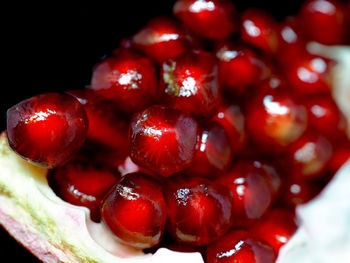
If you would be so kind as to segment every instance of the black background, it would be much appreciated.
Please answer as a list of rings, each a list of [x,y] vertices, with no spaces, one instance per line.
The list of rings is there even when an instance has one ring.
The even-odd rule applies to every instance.
[[[32,3],[23,5],[17,2],[9,6],[2,6],[2,20],[1,40],[3,46],[1,60],[2,67],[0,95],[0,127],[2,131],[6,128],[6,109],[24,99],[43,92],[58,91],[81,88],[89,82],[92,66],[103,56],[116,47],[121,39],[130,36],[141,28],[147,21],[153,17],[165,14],[170,14],[175,0],[156,1],[152,0],[126,1],[114,0],[113,2],[103,1],[96,1],[92,4],[86,3],[79,5],[64,4],[60,2],[41,5]],[[302,1],[283,1],[259,0],[253,1],[245,0],[243,1],[234,1],[238,10],[242,11],[248,7],[257,7],[266,9],[279,20],[287,15],[291,15],[296,13]],[[40,262],[13,239],[0,227],[0,238],[2,246],[2,259],[8,258],[10,262]]]

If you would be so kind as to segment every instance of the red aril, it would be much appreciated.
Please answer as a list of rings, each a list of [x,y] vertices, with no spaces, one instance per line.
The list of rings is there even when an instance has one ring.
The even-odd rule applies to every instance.
[[[170,58],[172,58],[187,51],[190,46],[191,48],[191,38],[182,25],[171,19],[166,17],[158,17],[153,19],[138,32],[134,35],[132,39],[135,46],[149,57],[156,61],[161,62]]]
[[[82,105],[73,97],[67,94],[53,93],[46,93],[29,98],[11,107],[7,112],[7,135],[11,148],[24,158],[38,165],[51,168],[62,165],[68,161],[79,149],[83,144],[86,138],[88,129],[88,119],[85,111]]]
[[[178,242],[198,246],[205,245],[217,239],[228,231],[232,225],[234,218],[232,214],[232,196],[229,190],[222,186],[203,178],[180,174],[170,178],[165,189],[165,194],[167,202],[168,216],[168,231],[173,238]]]
[[[199,141],[197,142],[196,149],[195,157],[191,166],[187,171],[187,173],[206,177],[212,178],[226,171],[231,163],[232,157],[232,151],[230,145],[229,138],[224,128],[220,124],[213,122],[207,122],[201,125],[199,136]]]
[[[120,173],[115,169],[107,165],[103,165],[91,162],[74,162],[66,164],[65,166],[57,168],[49,173],[49,183],[57,195],[66,201],[74,205],[84,206],[90,209],[91,219],[97,222],[100,220],[100,204],[105,195],[114,184],[120,182],[121,177]]]
[[[93,71],[90,88],[94,90],[98,94],[109,100],[113,100],[121,110],[127,113],[132,113],[143,109],[150,105],[155,100],[157,93],[157,81],[155,69],[151,61],[147,58],[131,50],[125,49],[120,49],[118,53],[116,50],[114,56],[106,58],[96,65]]]
[[[135,115],[131,121],[130,128],[130,157],[135,163],[159,174],[166,177],[170,176],[190,166],[194,158],[198,132],[198,124],[191,116],[175,109],[168,108],[161,106],[153,106]]]
[[[241,15],[241,37],[242,41],[252,45],[260,49],[268,54],[272,54],[276,52],[278,46],[278,42],[277,23],[269,14],[262,10],[256,9],[249,9],[244,11]]]
[[[160,87],[161,97],[164,105],[176,108],[180,110],[194,115],[207,117],[213,115],[219,107],[221,96],[221,90],[218,81],[218,64],[215,56],[208,52],[200,50],[193,50],[166,61],[161,66],[161,82]]]
[[[278,254],[281,247],[286,244],[293,235],[297,229],[294,212],[284,209],[274,209],[267,214],[267,216],[262,219],[256,224],[250,230],[253,235],[265,241],[274,249],[276,254]]]
[[[211,244],[207,248],[206,257],[207,263],[271,263],[275,262],[276,255],[272,247],[260,240],[255,237],[247,231],[241,230],[234,230],[227,234],[219,240]]]
[[[182,21],[186,26],[199,35],[206,38],[217,39],[227,38],[238,30],[236,10],[232,2],[228,0],[178,0],[175,4],[173,9],[174,15]]]
[[[246,160],[238,160],[233,166],[228,173],[219,177],[219,178],[214,181],[227,187],[230,189],[233,196],[233,213],[234,225],[240,227],[250,225],[265,214],[272,204],[272,190],[271,186],[267,180],[264,170],[254,166],[254,161]]]
[[[153,247],[159,244],[163,235],[167,213],[162,188],[160,184],[146,175],[141,173],[133,173],[124,176],[122,180],[112,188],[103,202],[101,210],[102,220],[121,242],[137,248],[143,249]]]

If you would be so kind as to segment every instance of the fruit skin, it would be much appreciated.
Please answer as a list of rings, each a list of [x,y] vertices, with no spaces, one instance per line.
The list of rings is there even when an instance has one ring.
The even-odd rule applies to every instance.
[[[271,92],[266,94],[258,96],[249,102],[247,104],[247,113],[246,115],[247,127],[249,134],[256,145],[266,152],[275,153],[279,153],[285,151],[289,145],[298,139],[307,128],[308,119],[307,112],[304,106],[297,101],[293,96],[285,94],[281,92]]]
[[[172,58],[185,52],[192,46],[191,36],[189,34],[182,25],[175,21],[167,17],[157,17],[148,22],[144,27],[133,36],[132,41],[135,47],[157,62],[161,62],[170,58]]]
[[[217,39],[222,39],[227,37],[237,31],[238,27],[237,22],[237,16],[235,7],[231,1],[227,0],[210,0],[212,1],[204,0],[178,0],[173,7],[173,14],[182,21],[186,26],[199,35],[206,38]]]
[[[50,187],[52,188],[59,197],[73,205],[84,206],[90,209],[90,215],[93,221],[98,222],[100,221],[100,204],[106,194],[112,186],[121,180],[121,174],[115,169],[106,165],[97,164],[89,162],[72,162],[50,171],[48,178]]]
[[[302,6],[299,12],[298,17],[299,23],[301,28],[304,35],[307,39],[319,42],[326,45],[332,45],[341,44],[343,39],[346,27],[345,13],[346,7],[341,3],[335,0],[307,0]]]
[[[198,124],[191,116],[175,109],[155,105],[150,107],[134,116],[131,121],[130,126],[130,157],[135,163],[152,171],[160,175],[167,177],[180,171],[190,166],[193,160],[195,153],[195,147],[197,142],[198,130]]]
[[[218,74],[218,64],[216,58],[211,53],[201,50],[193,50],[166,61],[162,63],[160,77],[161,75],[160,87],[161,99],[164,105],[176,108],[182,111],[201,117],[208,117],[213,115],[218,108],[221,100],[221,89],[219,85]]]
[[[65,163],[78,151],[85,141],[88,129],[88,119],[85,111],[82,105],[73,97],[67,94],[61,93],[44,93],[46,94],[37,95],[21,102],[11,107],[7,112],[7,134],[11,148],[24,158],[38,165],[51,168],[59,166]]]
[[[228,231],[232,225],[234,218],[232,214],[233,201],[230,191],[224,186],[212,182],[207,179],[199,177],[183,174],[179,174],[170,178],[166,185],[165,192],[168,214],[168,222],[167,229],[170,235],[178,242],[189,245],[200,246],[205,245],[217,239]]]
[[[121,242],[134,247],[143,249],[153,247],[159,244],[163,235],[166,218],[166,206],[163,194],[163,190],[160,184],[149,177],[148,175],[140,173],[126,174],[121,181],[111,189],[103,202],[101,209],[102,220]]]
[[[257,237],[267,242],[275,251],[276,255],[278,255],[279,251],[282,246],[286,244],[293,235],[297,229],[297,226],[295,220],[295,216],[293,212],[286,209],[275,209],[270,211],[266,217],[262,219],[256,224],[252,228],[250,231]]]
[[[273,192],[272,184],[270,184],[266,175],[266,170],[260,167],[255,165],[254,161],[241,159],[235,162],[229,171],[225,174],[217,178],[215,182],[229,188],[233,196],[233,205],[232,215],[234,219],[234,226],[243,227],[249,226],[266,213],[272,204]]]
[[[150,105],[156,97],[157,93],[157,81],[155,69],[152,62],[146,57],[128,49],[121,49],[118,51],[114,51],[114,56],[108,57],[103,60],[95,66],[92,75],[90,88],[100,95],[107,99],[114,101],[120,109],[126,113],[130,114],[143,109]]]
[[[271,263],[275,262],[276,257],[274,251],[271,246],[253,236],[252,234],[247,231],[241,230],[235,230],[237,231],[232,231],[219,240],[211,244],[207,247],[207,251],[206,255],[207,263],[230,263],[234,262],[241,263]]]

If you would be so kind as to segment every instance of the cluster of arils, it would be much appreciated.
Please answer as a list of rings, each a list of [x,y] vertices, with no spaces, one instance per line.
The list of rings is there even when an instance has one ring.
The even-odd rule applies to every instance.
[[[72,204],[89,207],[93,221],[102,221],[121,242],[140,249],[156,248],[161,246],[180,251],[200,251],[208,262],[273,262],[281,246],[286,243],[295,231],[294,206],[306,202],[316,195],[345,161],[350,157],[350,143],[347,137],[346,120],[333,100],[330,71],[333,61],[308,52],[306,45],[310,40],[329,45],[346,43],[346,39],[350,6],[331,0],[310,0],[304,3],[297,15],[279,23],[262,10],[249,9],[239,14],[230,0],[178,0],[173,8],[175,18],[159,17],[153,19],[131,38],[123,40],[112,56],[105,58],[94,67],[90,86],[84,89],[38,95],[9,108],[7,132],[10,146],[23,157],[37,164],[50,168],[49,181],[55,193]]]

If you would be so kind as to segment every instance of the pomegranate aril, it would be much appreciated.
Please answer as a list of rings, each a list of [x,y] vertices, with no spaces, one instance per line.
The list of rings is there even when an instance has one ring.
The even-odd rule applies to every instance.
[[[137,33],[133,37],[133,43],[135,46],[149,57],[156,61],[161,62],[170,58],[172,58],[185,52],[192,46],[191,37],[187,31],[179,24],[175,21],[169,18],[165,17],[159,17],[153,19]]]
[[[298,20],[303,33],[305,37],[309,40],[315,41],[319,42],[323,44],[330,45],[341,44],[343,39],[346,27],[345,12],[345,6],[341,3],[335,0],[309,0],[304,3],[299,12],[298,16]]]
[[[328,167],[328,168],[331,172],[336,173],[346,162],[350,160],[350,144],[349,140],[345,140],[347,141],[338,142],[340,143],[334,145],[333,150],[333,154],[329,162]]]
[[[166,218],[166,206],[161,185],[156,181],[152,179],[147,175],[140,173],[133,173],[124,176],[122,180],[112,188],[105,198],[102,205],[101,212],[102,220],[106,225],[115,235],[120,241],[131,246],[142,249],[154,247],[160,243],[164,230]]]
[[[298,95],[302,96],[320,94],[327,94],[329,97],[331,92],[330,67],[330,61],[322,57],[308,54],[309,55],[300,56],[291,61],[288,66],[284,69],[286,77],[291,86],[293,91]]]
[[[234,155],[241,151],[244,147],[246,143],[247,139],[247,134],[245,126],[245,118],[242,111],[241,107],[237,104],[228,104],[226,105],[222,105],[219,109],[217,113],[213,118],[213,120],[219,123],[225,130],[230,142],[232,154]]]
[[[282,199],[281,200],[282,206],[287,206],[294,207],[298,205],[303,204],[309,201],[313,198],[318,194],[320,190],[318,186],[312,182],[313,181],[302,179],[296,178],[293,178],[286,180],[284,186],[284,192],[283,190],[284,195]]]
[[[192,174],[212,178],[226,171],[231,163],[232,157],[232,152],[228,135],[223,127],[217,123],[213,122],[207,122],[206,124],[202,124],[199,135],[199,140],[197,141],[196,148],[195,156],[193,162],[191,166],[185,173]]]
[[[131,121],[130,128],[130,157],[135,163],[156,173],[167,177],[180,171],[190,166],[194,158],[198,132],[198,124],[192,117],[178,110],[155,105],[135,115]]]
[[[326,170],[328,163],[331,158],[332,154],[332,144],[323,136],[316,133],[318,132],[310,132],[305,134],[292,144],[288,150],[287,155],[288,155],[287,162],[291,175],[292,176],[298,178],[313,178],[320,177]]]
[[[304,106],[298,103],[293,96],[278,92],[273,92],[256,97],[247,104],[247,113],[246,118],[248,131],[251,138],[262,150],[268,153],[277,153],[285,151],[289,145],[300,137],[306,129],[307,125],[307,112]]]
[[[278,40],[277,23],[269,14],[262,10],[256,9],[249,9],[244,11],[241,15],[241,37],[242,41],[250,44],[260,49],[268,54],[272,54],[276,52],[278,45]]]
[[[87,162],[72,162],[50,171],[48,179],[50,185],[57,195],[66,201],[74,205],[84,206],[90,209],[91,219],[97,222],[100,220],[100,204],[105,195],[114,184],[119,182],[121,178],[120,173],[115,169],[107,165],[103,165],[85,161]]]
[[[89,121],[88,137],[89,139],[99,143],[108,148],[113,148],[109,151],[114,150],[118,156],[126,156],[128,151],[128,130],[129,126],[127,120],[113,102],[104,99],[93,91],[89,89],[82,89],[78,90],[73,90],[66,92],[75,97],[84,105]]]
[[[218,64],[215,56],[208,52],[200,50],[193,50],[166,61],[161,66],[161,82],[160,87],[161,97],[164,105],[176,108],[182,111],[198,116],[207,117],[211,116],[215,113],[219,106],[221,98],[221,91],[218,79]]]
[[[238,25],[237,23],[238,19],[235,7],[231,1],[227,0],[178,0],[175,4],[173,9],[174,15],[182,21],[186,26],[199,35],[205,38],[218,39],[227,38],[238,30]]]
[[[168,213],[168,225],[167,229],[170,235],[178,242],[198,246],[205,245],[215,240],[226,233],[230,228],[234,219],[232,213],[232,196],[229,190],[223,186],[213,183],[207,179],[180,174],[170,178],[166,186],[165,191]]]
[[[345,117],[336,104],[332,97],[328,96],[314,96],[310,98],[306,98],[304,104],[308,110],[309,120],[310,125],[325,136],[333,141],[339,141],[347,139],[347,123]]]
[[[9,144],[13,150],[26,159],[31,161],[38,165],[51,168],[62,165],[68,161],[80,148],[83,144],[86,138],[88,129],[88,119],[85,111],[82,105],[73,97],[67,94],[55,93],[46,93],[29,98],[11,107],[7,112],[7,133]]]
[[[272,247],[260,240],[255,237],[247,231],[241,230],[237,230],[229,233],[219,240],[211,244],[207,247],[206,258],[206,263],[230,263],[234,262],[241,263],[271,263],[275,262],[276,255]]]
[[[215,182],[223,185],[229,188],[233,196],[233,200],[234,204],[233,209],[233,213],[234,225],[240,227],[245,227],[250,225],[263,216],[269,209],[272,203],[272,187],[267,180],[264,170],[254,165],[254,161],[246,160],[239,160],[234,164],[227,174],[221,176],[216,179]]]
[[[219,60],[219,76],[220,82],[228,92],[239,95],[248,89],[250,86],[259,84],[263,80],[267,78],[270,74],[269,68],[265,60],[250,48],[248,46],[231,42],[224,42],[217,47],[216,55]]]
[[[106,58],[96,65],[93,71],[90,88],[100,95],[107,99],[114,101],[121,110],[127,113],[132,113],[144,109],[152,103],[156,97],[157,93],[157,81],[155,69],[151,61],[147,58],[129,49],[122,49],[114,52],[114,56]]]
[[[281,247],[286,244],[293,235],[297,229],[297,226],[295,220],[295,216],[293,212],[289,210],[285,209],[274,209],[267,214],[267,216],[262,219],[249,230],[255,236],[262,240],[266,241],[274,250],[277,255]]]

